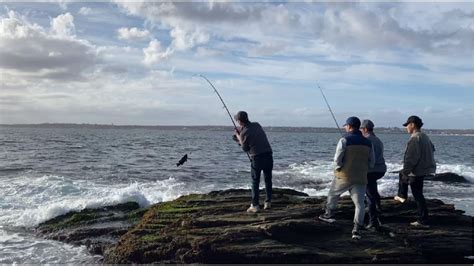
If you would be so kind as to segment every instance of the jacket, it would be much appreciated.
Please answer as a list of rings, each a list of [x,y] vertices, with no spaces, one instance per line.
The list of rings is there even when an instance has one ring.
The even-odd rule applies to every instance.
[[[425,134],[421,132],[417,131],[412,134],[407,144],[404,156],[402,174],[406,176],[423,176],[435,174],[436,170],[436,163],[434,159],[434,154],[435,148],[429,137]]]
[[[354,130],[339,140],[334,158],[335,168],[334,175],[340,180],[354,184],[367,184],[367,177],[368,169],[374,167],[375,160],[373,148],[371,142],[363,136],[360,130]]]

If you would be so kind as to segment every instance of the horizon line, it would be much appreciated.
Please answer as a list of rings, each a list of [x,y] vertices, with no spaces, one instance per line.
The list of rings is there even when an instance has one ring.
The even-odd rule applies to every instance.
[[[33,126],[56,125],[84,126],[90,126],[113,127],[226,127],[233,128],[233,125],[151,125],[129,124],[116,124],[112,123],[108,124],[90,123],[64,123],[60,122],[56,123],[47,122],[43,123],[0,123],[0,126]],[[279,128],[303,128],[326,129],[331,129],[338,130],[337,127],[311,126],[276,126],[268,125],[264,127]],[[474,131],[474,128],[457,128],[451,129],[427,128],[423,128],[423,130],[431,130],[440,131],[444,130],[461,131]],[[404,127],[388,126],[390,127],[377,127],[374,129],[399,129],[403,131]]]

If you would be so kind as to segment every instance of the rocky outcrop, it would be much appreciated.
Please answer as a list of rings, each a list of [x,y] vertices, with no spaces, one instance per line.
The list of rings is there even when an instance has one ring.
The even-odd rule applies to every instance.
[[[414,228],[408,224],[416,219],[416,205],[412,200],[402,205],[387,197],[382,200],[383,213],[382,220],[383,226],[381,231],[363,231],[362,239],[358,241],[351,240],[351,233],[354,208],[350,198],[342,198],[336,213],[337,222],[330,224],[315,219],[323,210],[325,198],[309,197],[303,193],[287,189],[275,189],[272,209],[256,214],[245,213],[251,195],[248,190],[230,190],[184,196],[173,201],[156,204],[146,209],[139,209],[137,205],[132,203],[73,213],[58,217],[39,226],[37,231],[46,237],[77,244],[87,245],[91,251],[103,255],[105,263],[473,263],[465,257],[472,256],[472,217],[463,215],[463,211],[455,210],[453,206],[434,199],[427,201],[431,219],[430,229]]]
[[[40,235],[46,238],[78,245],[85,245],[92,254],[103,255],[106,249],[114,246],[120,237],[126,233],[133,226],[139,222],[146,209],[140,209],[137,203],[133,202],[121,204],[94,209],[88,209],[78,212],[73,211],[50,220],[41,224],[36,228],[36,232]]]
[[[464,177],[460,175],[454,173],[448,172],[444,173],[441,173],[437,174],[432,177],[426,178],[436,181],[449,182],[464,183],[468,183],[469,181]]]

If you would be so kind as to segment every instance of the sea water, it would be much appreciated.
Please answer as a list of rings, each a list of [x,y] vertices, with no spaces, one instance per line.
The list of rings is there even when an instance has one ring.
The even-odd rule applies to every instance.
[[[100,257],[90,255],[84,247],[79,247],[36,237],[33,230],[37,224],[70,211],[134,201],[143,206],[159,202],[172,200],[182,195],[234,188],[250,188],[250,170],[248,158],[232,140],[232,130],[223,130],[211,127],[207,128],[160,129],[154,128],[75,128],[59,127],[55,128],[15,127],[1,126],[0,134],[0,263],[92,263],[100,261]],[[338,133],[295,132],[291,130],[266,131],[273,148],[275,161],[273,182],[275,187],[290,188],[305,192],[312,196],[326,196],[333,174],[332,160],[337,142],[340,137]],[[425,197],[436,198],[452,204],[470,215],[474,215],[474,200],[472,196],[474,177],[474,136],[430,136],[436,148],[435,157],[438,164],[437,172],[453,172],[463,176],[471,182],[465,183],[446,183],[434,181],[425,181]],[[383,141],[388,169],[386,176],[379,181],[379,191],[382,196],[394,196],[397,190],[398,176],[388,172],[400,169],[408,134],[379,134],[379,138]],[[177,167],[176,163],[186,152],[190,158],[183,166]]]

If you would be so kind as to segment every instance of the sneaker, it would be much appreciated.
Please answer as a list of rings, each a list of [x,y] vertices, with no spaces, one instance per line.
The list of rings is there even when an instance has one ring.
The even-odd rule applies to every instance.
[[[407,200],[405,198],[399,197],[398,195],[394,197],[394,200],[401,202],[399,203],[403,203]]]
[[[271,209],[271,202],[265,202],[264,205],[264,210],[268,210]]]
[[[330,213],[326,211],[326,212],[318,217],[320,221],[321,220],[329,223],[332,223],[336,221],[335,217]]]
[[[361,239],[361,235],[360,232],[361,226],[360,226],[356,224],[355,224],[352,231],[352,239],[355,240],[359,240]]]
[[[371,231],[380,231],[380,225],[377,223],[370,223],[364,228]]]
[[[250,206],[247,210],[248,213],[256,213],[260,212],[260,206],[256,205],[257,206],[251,205]]]
[[[418,221],[416,221],[411,223],[410,224],[410,225],[415,227],[422,228],[429,228],[430,226],[426,223]]]

